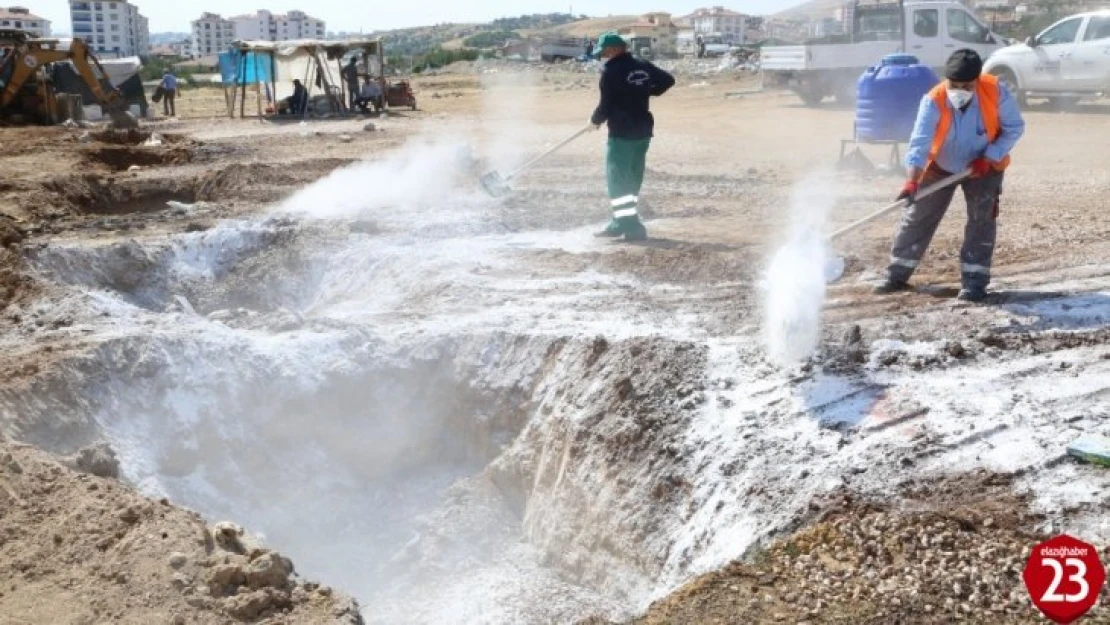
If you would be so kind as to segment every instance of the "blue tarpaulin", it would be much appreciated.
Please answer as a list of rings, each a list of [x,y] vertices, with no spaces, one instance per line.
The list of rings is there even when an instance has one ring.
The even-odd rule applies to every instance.
[[[273,57],[268,54],[259,54],[255,52],[245,52],[245,67],[243,63],[244,53],[237,50],[226,51],[219,54],[219,66],[223,84],[242,84],[269,83],[272,78]],[[244,74],[241,78],[239,74],[240,70],[244,70]]]

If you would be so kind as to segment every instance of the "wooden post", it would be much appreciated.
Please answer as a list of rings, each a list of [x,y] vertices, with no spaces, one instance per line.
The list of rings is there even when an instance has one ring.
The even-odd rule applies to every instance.
[[[350,97],[347,91],[347,81],[343,75],[342,57],[337,58],[337,67],[339,68],[340,86],[340,95],[342,103],[346,106],[349,101],[350,103]]]
[[[228,85],[223,85],[223,89],[225,98],[225,105],[227,109],[227,113],[230,119],[234,119],[234,95],[235,91],[233,86],[229,89]]]
[[[242,120],[245,116],[246,84],[246,60],[247,58],[246,53],[243,53],[240,63],[240,69],[239,77],[241,98],[239,103],[240,107],[239,116]]]
[[[312,61],[306,65],[303,85],[305,89],[306,96],[304,106],[302,112],[302,120],[307,118],[308,105],[311,100],[311,90],[310,85],[312,84],[308,79],[312,72]],[[314,55],[312,58],[315,59]]]
[[[270,51],[268,56],[269,62],[269,70],[271,85],[271,93],[270,91],[271,102],[275,116],[278,112],[278,103],[279,101],[276,90],[276,61],[273,51]]]

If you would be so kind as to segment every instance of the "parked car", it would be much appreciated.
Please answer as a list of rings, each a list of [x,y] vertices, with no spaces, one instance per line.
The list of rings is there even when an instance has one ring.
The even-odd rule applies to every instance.
[[[1110,9],[1071,16],[1057,22],[1026,42],[1008,47],[997,52],[985,63],[984,70],[996,76],[1025,104],[1029,97],[1045,97],[1053,104],[1066,105],[1077,103],[1081,98],[1110,93]]]
[[[804,45],[766,46],[762,48],[761,63],[766,83],[788,85],[809,105],[815,105],[831,95],[841,102],[854,102],[856,82],[867,67],[878,64],[885,55],[897,53],[913,54],[922,63],[940,70],[954,49],[963,47],[975,49],[985,58],[1007,44],[1003,38],[995,34],[965,5],[955,0],[912,0],[878,3],[864,3],[857,0],[854,7],[851,32],[809,42]]]

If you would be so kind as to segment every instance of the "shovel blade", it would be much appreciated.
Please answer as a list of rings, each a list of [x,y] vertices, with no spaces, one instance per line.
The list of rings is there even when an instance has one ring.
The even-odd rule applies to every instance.
[[[824,268],[824,274],[826,283],[830,284],[839,280],[844,274],[846,266],[844,258],[834,255],[830,255],[826,260]]]
[[[480,183],[484,190],[491,196],[495,198],[505,197],[511,190],[506,182],[496,170],[483,175],[480,179]]]

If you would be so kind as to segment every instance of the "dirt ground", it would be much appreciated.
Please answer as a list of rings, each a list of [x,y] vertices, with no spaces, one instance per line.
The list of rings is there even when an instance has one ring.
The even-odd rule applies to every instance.
[[[51,331],[59,321],[26,317],[52,297],[50,276],[28,271],[28,257],[54,240],[117,242],[209,229],[221,220],[244,217],[355,161],[380,159],[413,139],[463,135],[483,147],[479,129],[510,125],[516,152],[527,152],[568,135],[586,121],[595,101],[594,76],[564,72],[444,74],[416,81],[420,111],[399,111],[382,118],[279,123],[222,118],[219,91],[185,91],[177,101],[180,118],[145,123],[139,133],[118,133],[89,128],[0,128],[0,323],[6,350],[0,357],[4,388],[32,383],[57,360],[87,348],[83,341]],[[1008,475],[955,476],[952,483],[906,484],[900,505],[852,492],[819,504],[798,530],[745,559],[686,585],[635,623],[828,622],[1037,622],[1016,574],[1025,549],[1041,536],[1028,500],[1013,494]],[[198,515],[143,497],[114,479],[87,476],[28,446],[0,442],[0,580],[0,623],[213,622],[319,623],[358,617],[338,593],[291,577],[287,560],[271,552],[221,548]],[[788,93],[758,92],[755,78],[744,75],[686,76],[654,108],[658,122],[644,195],[652,214],[650,243],[604,251],[521,250],[520,260],[563,274],[589,269],[629,275],[651,284],[702,285],[701,322],[707,336],[721,337],[756,323],[758,304],[753,286],[769,249],[779,241],[796,186],[828,184],[816,175],[835,171],[841,140],[851,136],[852,112],[837,107],[805,108]],[[962,221],[956,213],[945,220],[909,292],[883,298],[869,292],[886,261],[895,218],[880,220],[841,244],[849,273],[830,290],[825,311],[825,336],[838,344],[846,331],[903,340],[987,341],[978,333],[993,306],[1047,297],[1064,285],[1110,277],[1110,104],[1092,103],[1063,114],[1033,107],[1004,189],[992,301],[984,308],[954,303]],[[577,228],[606,220],[600,133],[574,144],[516,182],[517,193],[500,205],[499,226],[506,231]],[[890,202],[901,184],[899,176],[879,172],[835,174],[833,226],[846,224]],[[662,292],[633,292],[628,301],[661,318],[690,304]],[[1107,333],[1092,330],[1054,345],[1035,339],[1049,353],[1070,341],[1105,350]],[[958,576],[968,568],[998,571],[980,587]],[[1106,594],[1090,622],[1110,622]],[[883,163],[885,150],[864,147],[874,162]]]
[[[271,623],[361,623],[356,603],[334,590],[296,578],[292,563],[279,553],[262,547],[240,527],[227,522],[209,526],[197,514],[172,506],[168,500],[150,501],[116,479],[119,467],[110,451],[92,448],[62,462],[27,446],[0,441],[0,580],[0,621],[3,625],[125,623],[207,623],[248,622]]]

